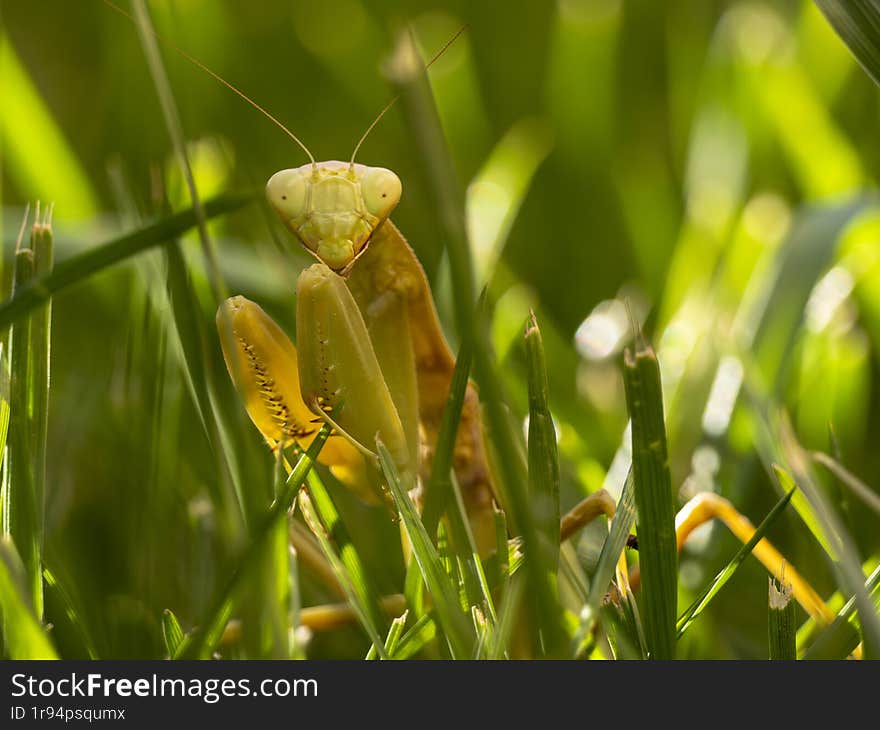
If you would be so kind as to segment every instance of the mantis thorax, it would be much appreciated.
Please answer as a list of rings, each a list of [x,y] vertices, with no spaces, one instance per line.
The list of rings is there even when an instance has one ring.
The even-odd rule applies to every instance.
[[[284,223],[317,258],[335,271],[346,270],[365,249],[373,233],[388,216],[399,201],[402,187],[398,176],[388,169],[336,161],[327,161],[280,171],[274,174],[267,183],[266,197]]]

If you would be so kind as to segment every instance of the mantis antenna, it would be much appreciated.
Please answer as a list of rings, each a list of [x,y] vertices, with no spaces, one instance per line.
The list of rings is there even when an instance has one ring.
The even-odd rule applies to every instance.
[[[373,129],[396,102],[400,98],[400,93],[391,99],[383,108],[360,138],[355,147],[350,160],[350,169],[353,168],[356,156],[360,148]],[[442,47],[425,66],[425,70],[429,69],[433,63],[439,59],[467,28],[467,24],[460,27],[456,32]]]
[[[260,112],[282,130],[305,152],[313,167],[317,169],[317,164],[312,154],[301,140],[273,115],[235,86],[216,73],[196,58],[179,47],[175,44],[152,29],[145,29],[156,39],[172,49],[191,63],[205,72],[217,81],[237,95]],[[137,25],[137,21],[133,16],[110,0],[102,0],[105,4]]]

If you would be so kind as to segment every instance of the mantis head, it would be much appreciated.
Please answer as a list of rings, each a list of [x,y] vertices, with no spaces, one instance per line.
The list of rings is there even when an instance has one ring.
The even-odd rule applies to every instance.
[[[373,233],[389,215],[400,199],[402,188],[401,182],[397,175],[388,169],[345,162],[330,161],[307,164],[297,168],[283,170],[274,174],[267,183],[266,193],[269,202],[287,228],[297,236],[303,245],[321,261],[336,272],[345,271],[366,248]]]

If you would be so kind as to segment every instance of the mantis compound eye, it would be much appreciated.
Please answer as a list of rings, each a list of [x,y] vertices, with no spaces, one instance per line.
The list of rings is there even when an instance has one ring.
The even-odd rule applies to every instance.
[[[381,219],[386,218],[399,201],[402,191],[402,183],[396,174],[386,168],[370,168],[361,179],[361,191],[364,204],[369,213]]]
[[[308,189],[308,182],[305,174],[300,168],[283,170],[276,173],[269,179],[266,188],[266,195],[269,203],[282,219],[286,223],[303,215],[307,207]]]

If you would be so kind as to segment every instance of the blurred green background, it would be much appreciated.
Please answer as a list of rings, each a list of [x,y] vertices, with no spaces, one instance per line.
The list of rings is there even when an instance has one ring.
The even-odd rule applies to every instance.
[[[397,33],[409,23],[428,58],[465,22],[469,29],[430,70],[430,78],[461,183],[467,187],[470,232],[478,271],[494,305],[492,337],[511,407],[519,419],[528,411],[521,334],[529,306],[536,309],[545,337],[563,468],[563,509],[603,485],[619,494],[626,413],[619,363],[629,327],[625,300],[658,349],[664,381],[673,478],[682,503],[701,489],[721,492],[757,524],[780,496],[768,472],[777,447],[765,427],[784,405],[805,448],[830,451],[828,423],[833,423],[843,463],[869,483],[879,483],[877,355],[880,350],[880,213],[867,195],[880,160],[879,93],[811,2],[723,2],[712,0],[438,2],[153,0],[148,4],[157,30],[239,87],[292,128],[319,159],[347,159],[355,142],[392,94],[382,71]],[[187,331],[171,314],[163,254],[154,249],[54,298],[45,561],[68,589],[101,657],[161,657],[161,611],[171,607],[186,628],[199,621],[240,542],[240,518],[223,506],[220,468],[194,404],[191,370],[182,365]],[[57,260],[87,249],[166,211],[190,205],[135,27],[98,0],[2,1],[0,60],[4,289],[8,294],[10,257],[26,201],[55,201]],[[273,172],[306,162],[300,150],[248,105],[167,48],[162,48],[202,196],[228,190],[258,191]],[[257,301],[292,333],[294,279],[307,260],[259,202],[210,223],[227,289]],[[404,197],[393,217],[423,261],[446,323],[451,322],[448,279],[424,169],[398,109],[392,109],[364,144],[358,161],[392,168],[403,179]],[[199,303],[209,368],[217,376],[217,407],[231,427],[225,457],[252,505],[269,503],[273,462],[227,381],[213,324],[215,308],[196,236],[186,236],[181,247]],[[714,658],[766,656],[766,577],[757,561],[749,561],[690,633],[682,655]],[[335,490],[350,529],[384,590],[395,591],[403,572],[396,530],[382,514]],[[787,511],[770,537],[826,597],[835,586],[821,550],[794,510]],[[695,535],[680,561],[682,591],[691,597],[729,558],[737,544],[720,525]],[[840,507],[865,561],[878,554],[877,518],[829,482],[828,494]],[[309,657],[363,657],[368,641],[356,629],[312,637]],[[585,566],[595,561],[602,534],[588,529],[577,544]],[[53,637],[66,656],[84,656],[80,638],[58,626]],[[305,574],[302,601],[307,606],[333,598]]]

